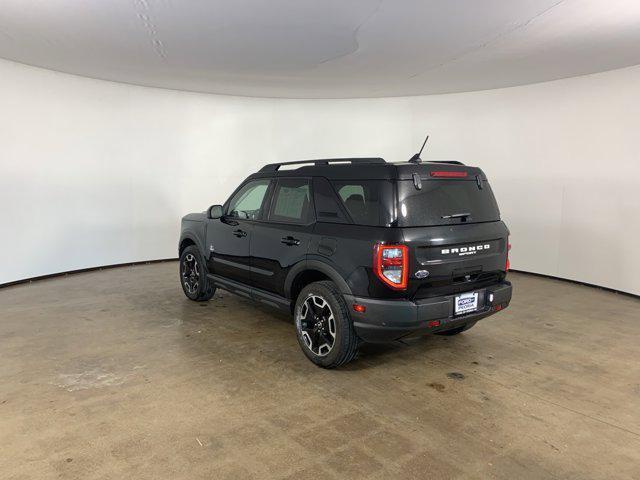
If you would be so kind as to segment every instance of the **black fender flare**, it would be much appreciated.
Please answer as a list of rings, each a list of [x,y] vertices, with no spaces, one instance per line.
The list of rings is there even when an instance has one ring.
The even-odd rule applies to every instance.
[[[329,277],[336,285],[341,293],[349,295],[353,295],[349,286],[342,276],[331,266],[326,263],[316,260],[303,260],[293,266],[286,277],[284,287],[284,291],[287,298],[291,298],[293,282],[297,276],[299,274],[306,270],[317,270]]]
[[[180,252],[180,246],[184,240],[189,240],[193,241],[202,254],[202,256],[206,258],[206,253],[201,242],[195,232],[188,230],[181,234],[178,247]]]

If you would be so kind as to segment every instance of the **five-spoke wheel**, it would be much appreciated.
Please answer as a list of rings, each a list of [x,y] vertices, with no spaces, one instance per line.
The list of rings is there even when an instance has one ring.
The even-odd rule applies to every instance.
[[[318,365],[327,368],[333,368],[348,362],[355,357],[359,341],[355,333],[344,298],[333,282],[327,281],[320,281],[308,285],[301,291],[297,297],[295,308],[295,321],[298,340],[303,351],[308,358]]]
[[[315,354],[319,356],[324,356],[328,354],[334,346],[336,335],[336,325],[334,315],[328,303],[320,296],[313,294],[309,294],[306,298],[299,309],[296,318],[296,324],[305,343],[310,350]]]
[[[197,292],[199,285],[200,277],[198,269],[198,263],[194,255],[190,253],[185,255],[181,264],[182,274],[182,281],[185,288],[190,294],[194,294]]]
[[[192,245],[185,248],[182,252],[180,258],[180,279],[184,294],[190,299],[196,301],[205,301],[211,299],[214,294],[215,290],[211,282],[207,277],[207,273],[206,265],[196,246]]]

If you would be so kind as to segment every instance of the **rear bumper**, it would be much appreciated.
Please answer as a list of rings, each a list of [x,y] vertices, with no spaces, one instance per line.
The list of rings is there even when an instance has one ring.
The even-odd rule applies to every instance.
[[[454,295],[450,295],[413,301],[403,300],[384,300],[348,295],[344,296],[350,311],[356,332],[361,339],[370,342],[381,342],[390,341],[412,335],[418,335],[448,330],[469,324],[491,315],[507,307],[511,299],[512,293],[511,283],[506,281],[491,286],[476,290],[479,294],[477,311],[464,315],[454,316]],[[366,311],[362,313],[355,312],[352,308],[353,303],[366,306]],[[492,295],[493,301],[489,301]]]

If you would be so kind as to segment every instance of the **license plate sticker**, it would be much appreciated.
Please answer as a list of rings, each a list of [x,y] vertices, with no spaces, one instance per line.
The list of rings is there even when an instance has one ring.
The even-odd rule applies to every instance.
[[[454,309],[455,307],[454,313],[457,315],[472,312],[478,309],[478,292],[474,292],[470,293],[466,293],[455,297]]]

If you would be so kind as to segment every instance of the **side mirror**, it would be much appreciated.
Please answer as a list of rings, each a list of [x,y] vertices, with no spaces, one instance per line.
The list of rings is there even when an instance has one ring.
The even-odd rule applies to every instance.
[[[223,215],[223,207],[220,205],[214,205],[208,208],[207,215],[209,219],[217,219],[222,217]]]

